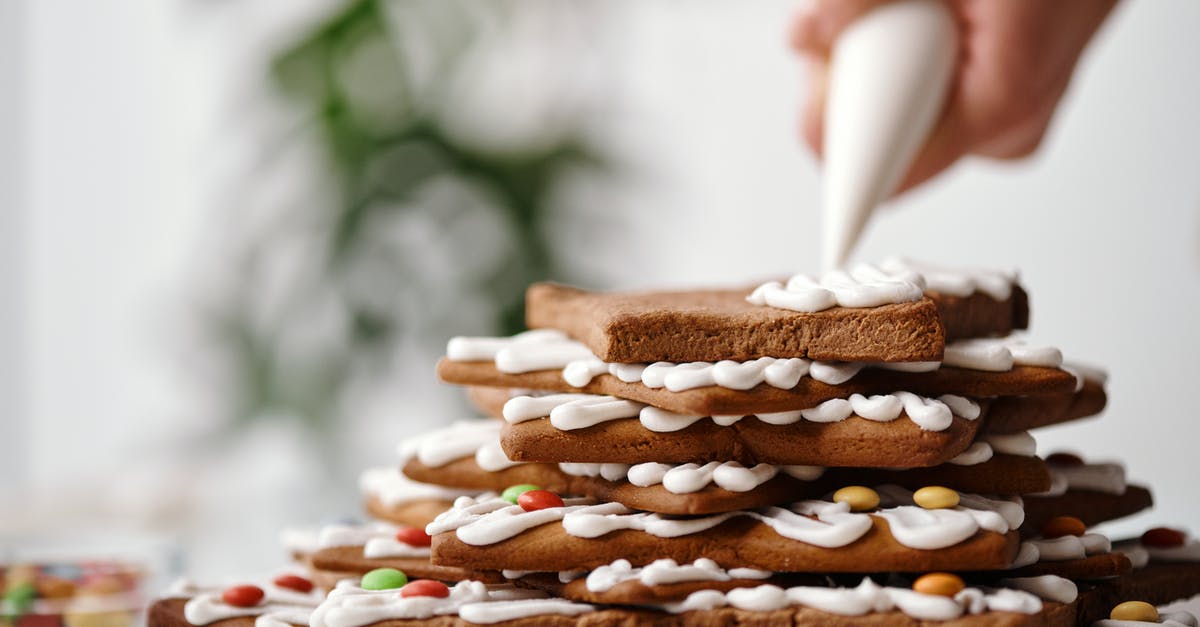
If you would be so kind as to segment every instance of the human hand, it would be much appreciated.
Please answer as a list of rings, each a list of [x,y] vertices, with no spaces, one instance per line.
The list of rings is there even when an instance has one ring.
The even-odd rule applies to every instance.
[[[967,154],[1011,160],[1029,155],[1039,146],[1081,54],[1117,1],[1113,0],[946,0],[960,25],[962,53],[945,108],[928,141],[914,161],[898,191],[904,191],[940,173]],[[821,155],[829,55],[836,38],[851,22],[887,0],[812,0],[794,17],[790,37],[792,46],[808,60],[811,71],[801,125],[804,139],[817,154]]]

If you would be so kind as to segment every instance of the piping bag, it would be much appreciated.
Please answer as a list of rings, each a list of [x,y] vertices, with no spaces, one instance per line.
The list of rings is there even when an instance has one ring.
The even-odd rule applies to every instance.
[[[939,0],[901,0],[880,5],[850,24],[833,44],[823,137],[824,173],[822,264],[825,272],[844,266],[873,210],[894,192],[928,138],[945,104],[958,58],[958,27],[948,7]]]

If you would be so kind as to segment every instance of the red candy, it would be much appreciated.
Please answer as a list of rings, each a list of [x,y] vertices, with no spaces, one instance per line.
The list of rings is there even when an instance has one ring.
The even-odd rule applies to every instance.
[[[1080,466],[1084,465],[1084,460],[1077,455],[1065,452],[1056,452],[1046,457],[1045,461],[1052,466]]]
[[[551,491],[545,490],[530,490],[519,495],[517,499],[517,504],[521,506],[523,510],[529,512],[556,507],[563,507],[564,503],[561,497]]]
[[[275,577],[273,584],[279,587],[297,591],[303,593],[307,593],[312,591],[314,587],[313,583],[309,580],[300,576],[292,574],[286,574]]]
[[[395,535],[395,540],[414,547],[430,547],[432,539],[431,536],[425,533],[423,529],[412,527],[406,527],[398,530]]]
[[[251,585],[240,585],[227,588],[222,594],[222,599],[226,604],[237,607],[252,607],[259,604],[265,596],[264,591],[257,586]]]
[[[1182,532],[1178,530],[1164,527],[1156,527],[1145,532],[1141,537],[1141,542],[1144,546],[1156,548],[1173,548],[1183,546],[1186,541],[1186,535]]]
[[[405,585],[400,591],[400,595],[405,598],[412,597],[429,597],[444,598],[448,597],[450,592],[448,587],[443,583],[432,580],[415,580]]]

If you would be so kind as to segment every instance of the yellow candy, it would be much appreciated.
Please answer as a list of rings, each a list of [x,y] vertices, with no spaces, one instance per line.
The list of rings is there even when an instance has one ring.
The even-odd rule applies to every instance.
[[[943,596],[952,598],[965,588],[965,584],[961,578],[956,575],[948,573],[928,573],[915,580],[912,586],[913,590],[920,593]]]
[[[956,507],[959,503],[960,499],[958,493],[951,489],[939,486],[927,486],[916,491],[913,495],[914,502],[919,506],[926,509],[943,509]]]
[[[1128,601],[1115,606],[1110,613],[1110,618],[1115,620],[1158,622],[1159,617],[1158,612],[1154,606],[1148,603],[1141,601]]]
[[[836,491],[833,496],[833,502],[844,503],[849,505],[851,511],[865,511],[874,509],[879,505],[880,499],[879,494],[870,488],[862,486],[847,486]]]

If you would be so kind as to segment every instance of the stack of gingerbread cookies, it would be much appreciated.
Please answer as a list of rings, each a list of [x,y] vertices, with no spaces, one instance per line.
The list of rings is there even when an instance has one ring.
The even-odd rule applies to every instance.
[[[1028,296],[1011,273],[937,268],[892,259],[885,264],[739,289],[622,294],[589,292],[545,283],[527,291],[527,332],[508,338],[453,338],[437,371],[444,381],[467,386],[472,402],[493,418],[459,423],[401,444],[401,469],[370,469],[361,483],[374,523],[328,525],[298,555],[328,597],[308,614],[312,627],[358,627],[414,623],[535,625],[634,624],[880,625],[952,621],[964,625],[1076,625],[1104,619],[1186,621],[1185,615],[1158,615],[1153,607],[1200,593],[1200,545],[1168,528],[1119,545],[1089,528],[1151,506],[1148,490],[1127,484],[1118,464],[1089,464],[1071,453],[1038,457],[1031,429],[1096,415],[1106,403],[1103,372],[1064,361],[1059,349],[1025,343],[1013,334],[1028,327]]]

